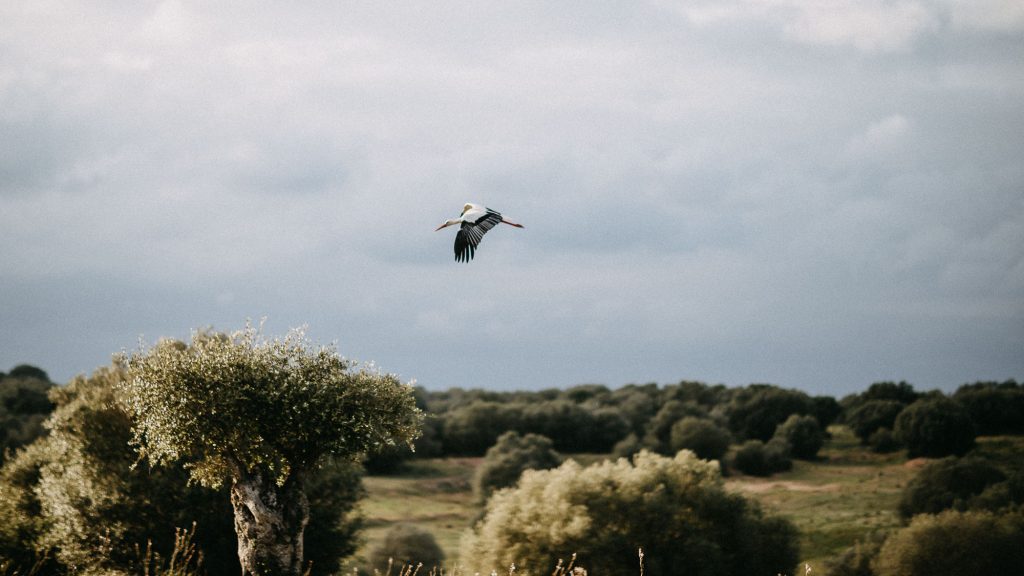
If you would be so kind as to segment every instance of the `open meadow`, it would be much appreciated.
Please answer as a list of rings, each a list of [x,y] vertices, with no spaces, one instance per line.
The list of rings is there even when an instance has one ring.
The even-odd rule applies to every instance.
[[[728,476],[725,480],[726,488],[756,500],[769,512],[788,517],[800,531],[801,563],[808,562],[817,576],[829,574],[824,562],[874,531],[901,527],[897,506],[902,489],[928,460],[920,458],[908,460],[903,451],[880,455],[861,445],[849,429],[842,426],[832,426],[831,433],[816,462],[796,460],[792,469],[765,478],[741,475]],[[475,502],[471,486],[474,471],[483,459],[477,457],[414,460],[400,475],[368,476],[363,480],[368,493],[361,506],[366,522],[363,543],[349,566],[363,566],[365,557],[392,525],[403,523],[413,524],[433,533],[450,563],[458,557],[459,540],[463,530],[481,513],[481,507]],[[1024,437],[979,437],[975,454],[987,459],[1024,466]],[[600,455],[585,454],[573,457],[585,465],[603,459]]]

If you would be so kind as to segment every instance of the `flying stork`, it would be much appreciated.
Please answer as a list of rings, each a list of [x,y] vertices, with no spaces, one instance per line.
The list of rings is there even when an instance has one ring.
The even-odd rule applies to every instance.
[[[473,257],[476,249],[485,233],[501,222],[519,228],[523,228],[523,226],[505,219],[498,212],[476,204],[468,203],[464,206],[461,216],[455,219],[448,220],[434,231],[438,231],[448,226],[461,224],[461,228],[457,234],[455,240],[454,249],[456,261],[462,261],[469,262]]]

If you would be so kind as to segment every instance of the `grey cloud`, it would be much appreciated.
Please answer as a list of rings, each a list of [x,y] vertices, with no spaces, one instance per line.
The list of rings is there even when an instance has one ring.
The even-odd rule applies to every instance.
[[[1,365],[33,361],[60,378],[88,368],[143,336],[181,336],[202,325],[235,328],[247,317],[268,316],[271,330],[309,323],[311,335],[429,385],[516,387],[694,378],[738,384],[765,380],[827,392],[856,390],[876,378],[907,378],[922,386],[953,386],[966,379],[1021,377],[1024,364],[1012,353],[1024,341],[1024,210],[1019,152],[1024,146],[1024,47],[1015,34],[1021,20],[1012,4],[986,3],[1000,21],[960,1],[845,2],[827,15],[812,2],[554,6],[542,2],[492,6],[457,1],[410,7],[162,2],[132,6],[0,7],[0,126],[16,136],[0,144]],[[452,234],[432,231],[467,201],[484,203],[527,225],[492,231],[469,266],[452,261]]]

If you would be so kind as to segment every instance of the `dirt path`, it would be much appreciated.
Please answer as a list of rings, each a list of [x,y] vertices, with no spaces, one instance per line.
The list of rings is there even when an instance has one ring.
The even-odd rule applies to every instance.
[[[811,484],[802,482],[790,481],[778,481],[766,480],[764,481],[753,481],[731,482],[727,483],[727,487],[734,490],[751,493],[762,493],[777,490],[784,490],[802,492],[838,492],[840,489],[840,483],[816,484]]]

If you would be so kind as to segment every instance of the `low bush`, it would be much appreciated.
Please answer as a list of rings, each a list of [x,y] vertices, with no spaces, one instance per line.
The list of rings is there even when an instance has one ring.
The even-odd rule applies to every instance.
[[[934,514],[950,508],[966,509],[970,500],[974,497],[983,493],[985,489],[1006,479],[1005,474],[993,465],[979,459],[949,457],[929,464],[922,468],[903,490],[898,507],[901,518],[908,519],[919,514]]]
[[[551,440],[543,436],[535,434],[520,435],[516,432],[507,432],[498,438],[497,443],[488,450],[482,463],[477,469],[474,479],[474,491],[479,501],[483,502],[496,490],[514,485],[526,469],[548,469],[558,466],[562,461],[562,457],[553,449]]]
[[[720,460],[728,449],[732,440],[731,434],[725,429],[719,426],[709,419],[693,417],[686,417],[674,424],[671,429],[669,444],[673,453],[683,449],[691,450],[700,458],[708,460]]]
[[[55,385],[48,381],[44,371],[23,365],[17,367],[8,375],[0,378],[0,466],[4,462],[8,452],[27,445],[47,432],[42,423],[55,407],[48,397],[48,393]]]
[[[871,434],[868,440],[868,444],[875,453],[888,453],[898,451],[901,447],[899,441],[890,428],[880,428]]]
[[[576,551],[576,564],[595,573],[634,576],[637,572],[637,549],[643,547],[647,574],[685,574],[689,576],[770,576],[792,572],[797,560],[797,531],[787,520],[763,515],[757,504],[724,489],[717,463],[698,459],[691,451],[681,451],[672,459],[644,451],[629,460],[606,461],[584,468],[571,460],[552,470],[525,472],[516,487],[495,493],[487,504],[484,516],[463,539],[460,556],[469,574],[505,570],[514,563],[517,573],[546,574],[565,555]]]
[[[626,437],[615,444],[612,451],[612,455],[617,458],[630,458],[641,451],[644,447],[640,438],[634,433],[630,433]]]
[[[844,551],[839,555],[826,563],[827,574],[831,576],[875,576],[872,566],[888,536],[883,532],[872,532],[865,539],[856,541],[854,545]]]
[[[789,444],[792,456],[804,460],[811,460],[816,458],[818,452],[824,444],[825,436],[815,416],[803,416],[794,414],[776,428],[774,437]]]
[[[445,557],[434,536],[429,532],[418,527],[405,524],[400,524],[388,530],[383,541],[370,552],[369,559],[373,570],[377,570],[381,573],[397,574],[402,572],[403,567],[422,563],[425,568],[422,572],[426,573],[437,567],[441,567]],[[394,568],[389,571],[389,564]]]
[[[867,400],[854,408],[845,416],[845,422],[853,431],[863,444],[867,444],[871,435],[881,428],[893,429],[896,418],[903,410],[905,405],[896,400]]]
[[[967,508],[981,510],[998,511],[1014,507],[1024,506],[1024,472],[1014,472],[1005,481],[992,484],[986,487],[983,492],[970,499]]]
[[[962,455],[968,452],[974,445],[976,435],[974,425],[967,411],[958,403],[945,397],[920,399],[909,406],[899,414],[895,422],[894,433],[901,443],[906,446],[909,457],[941,457],[949,455]]]
[[[773,439],[766,444],[758,440],[749,440],[736,450],[731,460],[732,467],[745,474],[756,476],[767,476],[777,472],[788,470],[793,466],[789,454],[789,445],[779,439]]]
[[[953,399],[960,403],[967,411],[975,425],[978,433],[983,435],[1016,434],[1024,433],[1024,388],[1011,380],[1003,383],[989,382],[981,382],[963,386],[954,393]]]
[[[937,515],[918,515],[909,526],[891,535],[882,547],[873,566],[876,576],[977,576],[1019,576],[1024,565],[1024,515],[1020,512],[999,515],[988,512],[969,512],[947,511]]]

